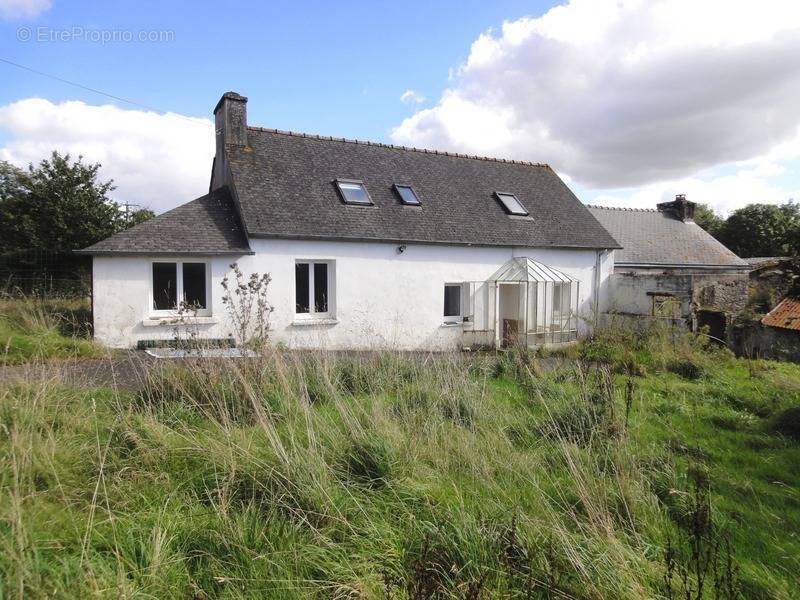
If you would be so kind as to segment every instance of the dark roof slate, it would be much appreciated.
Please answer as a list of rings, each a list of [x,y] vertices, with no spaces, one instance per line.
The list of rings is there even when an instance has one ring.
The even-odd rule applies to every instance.
[[[504,246],[611,248],[620,247],[549,166],[429,151],[250,127],[247,148],[228,147],[227,156],[247,235],[257,237],[356,240]],[[336,178],[363,180],[375,206],[349,206],[342,203],[333,183]],[[495,191],[513,192],[529,211],[531,218],[508,216],[493,195]],[[412,185],[421,199],[422,207],[403,206],[391,187],[396,183]]]
[[[619,241],[623,248],[615,252],[615,264],[651,266],[666,265],[689,267],[727,267],[740,269],[749,268],[748,263],[733,253],[694,222],[684,222],[665,212],[649,209],[632,209],[589,206],[589,210],[606,229]]]
[[[223,187],[124,231],[116,234],[78,252],[97,255],[108,254],[152,254],[239,255],[251,253],[244,231],[227,187]]]

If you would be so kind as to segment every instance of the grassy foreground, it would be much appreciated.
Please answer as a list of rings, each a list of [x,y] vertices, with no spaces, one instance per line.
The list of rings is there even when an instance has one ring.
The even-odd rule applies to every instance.
[[[108,355],[105,350],[90,340],[89,322],[90,310],[87,301],[80,299],[52,299],[22,298],[4,299],[0,298],[0,365],[19,364],[33,360],[84,358],[98,358]]]
[[[0,597],[294,598],[798,598],[797,575],[800,571],[800,367],[790,365],[736,360],[725,352],[702,349],[691,337],[662,332],[653,335],[605,334],[573,350],[561,368],[543,372],[539,359],[521,354],[411,357],[389,354],[355,357],[274,353],[261,359],[171,367],[154,374],[142,393],[71,389],[54,380],[0,387]]]

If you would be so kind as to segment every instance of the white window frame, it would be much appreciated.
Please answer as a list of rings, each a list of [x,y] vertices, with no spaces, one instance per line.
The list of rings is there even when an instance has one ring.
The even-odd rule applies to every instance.
[[[530,215],[529,211],[517,196],[511,192],[495,191],[495,197],[500,202],[502,207],[507,214],[511,216],[522,217],[527,217]],[[521,208],[523,212],[510,208],[504,199],[504,197],[511,197],[516,204]]]
[[[153,271],[153,265],[158,264],[176,264],[176,297],[179,305],[182,301],[184,293],[183,284],[183,263],[200,263],[205,265],[206,301],[206,308],[197,310],[196,316],[211,316],[212,312],[211,281],[211,274],[210,263],[207,259],[195,258],[188,258],[186,259],[160,259],[150,261],[149,268],[149,314],[156,317],[173,316],[178,316],[180,313],[179,306],[174,309],[159,310],[154,308]]]
[[[446,324],[458,324],[463,323],[465,303],[464,292],[464,286],[463,282],[445,282],[442,291],[443,295],[442,299],[444,299],[444,295],[447,287],[457,287],[459,290],[459,315],[451,316],[443,315],[443,322]]]
[[[295,320],[326,320],[335,319],[335,261],[326,259],[295,259],[295,273],[298,264],[309,264],[309,280],[309,313],[298,313],[296,300],[297,296],[296,279],[294,287],[294,316]],[[315,296],[314,279],[314,264],[327,264],[328,310],[324,312],[315,312],[314,294]]]
[[[347,179],[338,178],[334,180],[338,192],[343,203],[349,206],[374,206],[374,203],[365,184],[362,180]],[[348,200],[342,185],[349,185],[360,186],[364,192],[366,197],[366,201],[352,201]]]

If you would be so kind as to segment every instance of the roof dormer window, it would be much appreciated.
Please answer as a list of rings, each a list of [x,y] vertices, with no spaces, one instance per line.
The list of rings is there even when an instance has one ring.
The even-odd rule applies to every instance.
[[[413,187],[409,185],[395,184],[394,188],[401,200],[402,204],[412,206],[420,206],[421,202]]]
[[[363,182],[359,180],[340,179],[336,179],[335,183],[344,204],[368,206],[373,205],[372,201]]]
[[[514,194],[502,192],[495,192],[495,196],[501,203],[504,209],[509,215],[522,216],[528,216],[529,212],[528,211],[517,198]]]

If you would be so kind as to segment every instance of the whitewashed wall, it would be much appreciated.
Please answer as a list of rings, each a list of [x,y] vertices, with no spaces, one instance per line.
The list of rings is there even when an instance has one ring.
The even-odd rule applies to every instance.
[[[593,314],[597,250],[458,247],[409,244],[404,253],[398,253],[398,244],[372,243],[295,241],[254,239],[251,243],[253,256],[207,258],[211,263],[212,315],[198,326],[201,338],[226,338],[229,329],[221,298],[221,282],[232,262],[237,260],[245,274],[269,272],[272,277],[269,298],[275,309],[271,318],[272,340],[294,347],[324,347],[332,349],[440,349],[457,348],[461,341],[461,326],[443,326],[443,287],[445,282],[477,281],[486,279],[513,256],[527,256],[580,279],[579,309],[587,317]],[[95,338],[111,347],[130,347],[145,339],[173,339],[173,327],[154,325],[160,321],[149,317],[151,257],[94,257],[94,304]],[[294,294],[295,260],[310,259],[335,261],[335,291],[331,292],[336,323],[298,326],[294,317]],[[613,252],[600,255],[600,311],[605,310],[608,279],[613,268]]]

